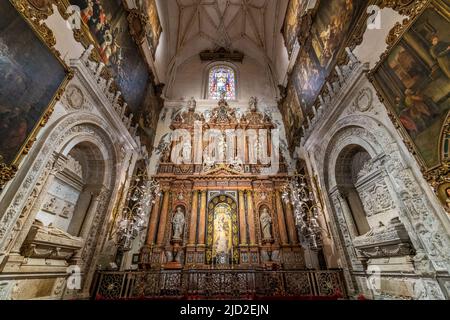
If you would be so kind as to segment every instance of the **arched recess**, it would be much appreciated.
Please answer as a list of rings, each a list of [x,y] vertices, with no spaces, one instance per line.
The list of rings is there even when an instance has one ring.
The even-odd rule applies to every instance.
[[[239,263],[239,251],[238,247],[239,243],[239,231],[237,213],[237,203],[233,198],[227,195],[220,195],[211,199],[208,204],[207,229],[207,235],[206,240],[207,244],[206,257],[207,264],[210,264],[219,268],[222,266],[225,267]]]
[[[372,160],[369,154],[364,148],[357,144],[350,144],[343,148],[336,161],[335,172],[336,186],[347,206],[351,214],[352,222],[355,227],[356,235],[360,236],[369,232],[370,228],[365,210],[359,193],[357,189],[357,184],[360,173],[363,170],[364,166]]]
[[[56,179],[77,181],[81,194],[85,191],[89,198],[89,205],[83,213],[78,202],[74,203],[73,214],[77,217],[72,225],[68,224],[64,228],[57,224],[51,230],[52,234],[68,238],[83,238],[82,248],[75,253],[64,258],[70,264],[78,264],[84,273],[83,282],[84,289],[88,288],[95,268],[95,260],[104,238],[106,229],[106,223],[113,192],[118,188],[116,180],[119,168],[117,165],[120,154],[116,147],[115,134],[103,120],[97,116],[89,113],[80,112],[67,115],[59,119],[47,127],[32,150],[20,171],[17,178],[20,183],[15,190],[9,189],[12,194],[12,200],[6,210],[8,214],[2,218],[2,227],[10,233],[9,241],[4,241],[0,234],[0,244],[3,251],[24,254],[24,246],[29,239],[30,230],[34,227],[49,229],[49,224],[35,224],[36,217],[48,200],[48,190],[53,186]],[[15,228],[10,230],[14,223]]]
[[[338,191],[338,181],[335,176],[335,165],[342,150],[349,145],[360,145],[371,157],[371,165],[364,170],[379,172],[385,183],[384,194],[388,194],[392,201],[391,211],[395,212],[408,232],[412,244],[416,252],[424,253],[437,270],[447,270],[450,260],[450,256],[444,248],[450,244],[450,240],[445,229],[445,224],[439,217],[441,213],[439,206],[430,189],[426,187],[425,181],[420,175],[418,168],[413,168],[412,159],[405,147],[400,145],[401,141],[400,137],[394,138],[393,131],[377,120],[365,115],[350,115],[341,119],[334,124],[323,137],[322,142],[325,148],[317,147],[318,152],[315,157],[322,172],[321,182],[327,190],[326,204],[332,209],[333,232],[339,241],[339,250],[348,258],[349,268],[359,269],[361,265],[357,258],[353,245],[353,240],[356,234],[352,234],[352,226],[348,224],[345,218],[345,206],[341,205],[342,201]],[[371,227],[378,227],[373,225],[378,219],[372,221]],[[375,217],[380,216],[375,211]]]

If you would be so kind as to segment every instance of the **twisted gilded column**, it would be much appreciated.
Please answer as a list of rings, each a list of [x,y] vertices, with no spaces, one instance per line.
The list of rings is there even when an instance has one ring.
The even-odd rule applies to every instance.
[[[155,244],[156,229],[157,225],[157,220],[159,215],[161,200],[161,193],[159,193],[156,198],[152,210],[150,218],[148,232],[147,236],[146,245],[150,246]]]
[[[198,196],[199,190],[195,190],[193,191],[192,208],[190,222],[188,244],[191,245],[195,244],[197,227],[198,207]]]
[[[200,217],[198,229],[198,239],[197,243],[200,245],[204,245],[205,243],[205,227],[207,211],[207,191],[205,190],[201,192],[201,200],[200,213]]]
[[[276,202],[277,216],[279,228],[280,240],[282,245],[287,245],[288,243],[288,239],[285,220],[283,209],[282,201],[281,197],[280,190],[275,190],[276,198]]]
[[[239,194],[239,216],[240,236],[240,244],[242,245],[246,245],[247,243],[247,236],[246,223],[245,212],[244,191],[240,189]]]
[[[246,192],[247,196],[247,200],[248,218],[249,223],[248,224],[249,228],[250,240],[250,245],[255,245],[256,243],[255,222],[255,215],[253,205],[253,194],[251,190],[247,190]]]
[[[163,245],[165,231],[169,208],[169,198],[170,192],[169,190],[165,190],[164,192],[162,209],[161,209],[159,226],[158,228],[157,241],[157,245],[159,246]]]

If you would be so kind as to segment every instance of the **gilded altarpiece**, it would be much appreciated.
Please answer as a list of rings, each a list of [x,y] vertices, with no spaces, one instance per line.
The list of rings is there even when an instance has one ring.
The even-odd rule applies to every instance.
[[[285,269],[304,269],[304,254],[298,240],[292,207],[282,201],[281,190],[288,180],[287,166],[283,157],[277,151],[272,137],[277,135],[276,127],[268,116],[258,111],[256,98],[251,100],[248,111],[242,113],[228,104],[224,98],[207,114],[196,112],[195,101],[190,101],[188,110],[177,114],[172,121],[172,142],[160,151],[159,167],[154,178],[159,181],[163,190],[151,213],[146,244],[141,250],[140,268],[157,270],[246,269],[280,270]],[[206,150],[211,143],[220,153],[220,147],[231,158],[211,160]],[[190,133],[191,139],[187,147],[174,133],[178,128]],[[181,217],[175,222],[184,229],[181,239],[174,239],[174,215]],[[244,133],[231,137],[232,143],[222,144],[230,131]],[[254,155],[264,153],[271,159],[270,163],[262,161]],[[212,141],[208,133],[212,130],[220,133],[218,140]],[[174,155],[179,155],[188,160],[175,163]],[[179,205],[184,207],[184,220],[178,209]],[[256,140],[246,133],[257,132]],[[277,170],[271,173],[269,168],[275,166]],[[264,131],[268,134],[257,134]]]

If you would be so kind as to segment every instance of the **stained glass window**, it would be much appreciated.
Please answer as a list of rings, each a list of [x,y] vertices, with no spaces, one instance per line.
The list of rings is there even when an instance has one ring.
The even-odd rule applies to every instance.
[[[209,73],[209,98],[212,99],[219,100],[224,93],[226,100],[236,100],[235,78],[235,74],[233,69],[229,67],[225,66],[218,66],[211,69]]]

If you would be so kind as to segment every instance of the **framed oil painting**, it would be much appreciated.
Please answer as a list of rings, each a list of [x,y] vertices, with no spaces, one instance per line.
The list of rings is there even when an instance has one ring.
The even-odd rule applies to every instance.
[[[301,104],[306,113],[311,113],[312,107],[324,85],[327,78],[336,64],[340,55],[349,44],[353,34],[359,32],[358,26],[364,22],[364,27],[366,22],[364,13],[369,1],[365,0],[335,0],[331,1],[320,1],[314,20],[307,43],[301,50],[298,57],[297,66],[303,66],[295,68],[293,74],[294,83],[299,94]]]
[[[0,149],[1,177],[0,190],[5,182],[3,177],[7,168],[16,167],[24,154],[26,154],[34,141],[40,127],[44,126],[53,109],[58,94],[64,87],[68,80],[68,68],[49,48],[31,22],[26,18],[8,1],[0,1]]]
[[[301,126],[304,122],[304,118],[303,114],[298,98],[297,93],[293,85],[289,85],[287,91],[287,95],[284,103],[282,107],[283,123],[284,121],[287,141],[292,152],[292,148],[300,141]]]
[[[148,18],[149,22],[148,21],[149,27],[149,32],[147,32],[147,38],[149,43],[153,58],[155,58],[156,49],[159,43],[161,32],[162,34],[162,28],[158,14],[156,0],[146,0],[142,1],[144,8],[143,8]]]
[[[309,0],[289,0],[289,2],[283,27],[283,35],[286,47],[288,50],[289,57],[291,57],[298,35],[300,27],[300,20],[302,15],[305,11],[308,1]]]
[[[391,46],[385,58],[376,66],[371,75],[377,88],[382,95],[385,103],[393,115],[393,119],[405,139],[409,143],[425,171],[434,169],[440,166],[445,154],[445,139],[443,131],[450,108],[450,40],[449,17],[448,13],[450,8],[449,1],[430,1],[420,14],[412,21],[398,40]]]
[[[136,111],[141,107],[144,102],[149,81],[149,70],[138,46],[133,39],[129,30],[129,23],[127,19],[127,13],[121,0],[68,0],[71,5],[75,5],[79,7],[83,26],[85,32],[90,38],[91,42],[95,44],[98,53],[102,62],[109,67],[117,83],[118,87],[126,101],[132,112]]]

